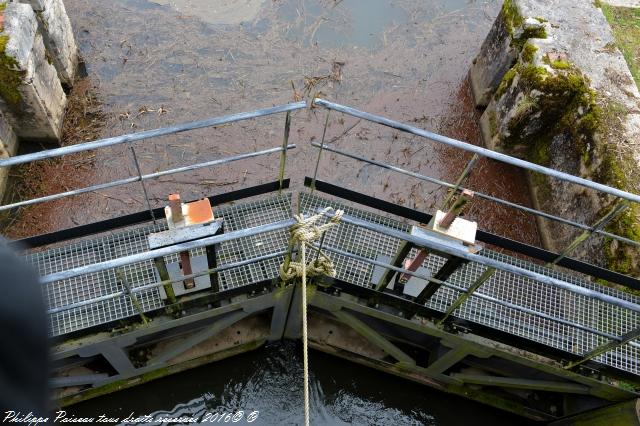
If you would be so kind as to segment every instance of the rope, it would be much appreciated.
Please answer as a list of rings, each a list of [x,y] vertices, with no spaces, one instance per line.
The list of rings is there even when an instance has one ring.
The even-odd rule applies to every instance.
[[[336,272],[331,259],[319,249],[317,258],[307,264],[306,259],[306,245],[321,238],[324,232],[338,224],[343,215],[343,210],[336,210],[333,216],[327,223],[320,225],[315,225],[332,207],[327,207],[321,212],[305,219],[303,215],[294,215],[297,223],[291,227],[291,245],[300,242],[301,262],[289,262],[286,271],[284,262],[280,267],[280,275],[284,282],[301,276],[302,311],[303,370],[304,390],[304,416],[305,426],[309,426],[309,390],[308,345],[307,316],[306,283],[307,278],[320,275],[335,276]]]

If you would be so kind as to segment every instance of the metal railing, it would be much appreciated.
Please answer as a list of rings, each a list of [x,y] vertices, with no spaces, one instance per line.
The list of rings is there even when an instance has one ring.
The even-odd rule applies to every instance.
[[[160,177],[229,163],[249,158],[280,152],[295,148],[295,145],[285,144],[281,147],[272,148],[190,165],[143,175],[140,170],[132,143],[197,129],[217,126],[271,115],[279,113],[287,113],[287,122],[291,121],[288,113],[307,107],[305,102],[297,102],[263,109],[196,121],[152,130],[138,132],[130,134],[33,153],[0,159],[0,168],[10,167],[40,160],[59,157],[117,145],[130,144],[138,175],[131,177],[59,193],[16,202],[0,206],[0,211],[46,202],[81,194],[130,184]],[[285,141],[288,140],[289,127],[285,125]],[[150,202],[146,193],[146,188],[143,186],[148,207],[150,207]],[[279,176],[281,183],[283,176]]]
[[[312,141],[311,145],[319,149],[313,179],[310,186],[313,190],[317,177],[322,151],[327,151],[388,170],[447,188],[451,190],[442,206],[443,210],[454,194],[469,191],[461,185],[469,175],[479,158],[485,157],[529,171],[584,187],[615,198],[613,208],[592,226],[580,223],[473,190],[474,196],[511,208],[571,226],[584,231],[547,266],[554,265],[584,243],[595,233],[640,248],[640,242],[605,231],[604,227],[618,215],[627,209],[631,203],[640,203],[640,195],[618,189],[454,139],[440,135],[393,120],[322,99],[316,98],[313,104],[328,109],[325,132],[330,111],[335,111],[411,134],[474,154],[454,184],[336,148],[325,143],[324,131],[320,144]],[[427,276],[420,277],[431,283],[458,291],[460,295],[449,306],[441,323],[462,306],[467,299],[471,296],[557,323],[570,326],[608,339],[606,343],[599,345],[583,354],[580,360],[571,363],[566,367],[571,368],[626,344],[638,349],[640,344],[632,341],[640,337],[640,327],[635,327],[622,335],[614,335],[572,321],[547,314],[477,292],[498,270],[524,277],[540,283],[640,314],[640,305],[632,302],[527,269],[454,248],[435,239],[429,241],[382,226],[353,218],[343,217],[343,221],[359,227],[397,238],[416,247],[449,255],[482,265],[487,269],[467,289]],[[394,259],[394,264],[382,264],[362,257],[363,262],[376,264],[381,267],[415,276],[408,268],[398,268],[398,259]],[[356,258],[354,254],[324,246],[324,250],[338,252],[345,257]],[[401,249],[395,257],[404,257]]]
[[[164,176],[188,172],[200,169],[214,167],[242,160],[280,153],[280,164],[278,178],[282,191],[287,151],[297,146],[288,143],[291,120],[291,112],[308,107],[305,102],[295,102],[251,111],[211,118],[84,143],[7,158],[0,159],[0,168],[6,168],[23,164],[122,145],[129,146],[137,175],[85,187],[14,202],[0,206],[0,212],[27,206],[48,202],[91,192],[137,183],[141,183],[146,205],[155,224],[156,219],[146,187],[144,182]],[[151,173],[143,174],[134,148],[136,144],[155,141],[160,137],[205,128],[220,126],[286,112],[283,141],[280,146],[172,168]],[[211,245],[233,241],[267,232],[285,229],[292,225],[293,219],[254,228],[249,230],[240,230],[170,247],[112,259],[41,276],[40,281],[44,286],[66,282],[74,278],[86,276],[88,280],[92,274],[116,271],[125,266],[142,263],[160,257],[168,256],[186,250],[193,250]],[[47,313],[51,315],[99,304],[114,299],[127,297],[141,310],[136,295],[140,294],[184,280],[184,277],[174,280],[162,280],[130,288],[122,276],[121,285],[115,291],[95,297],[90,296],[84,300],[50,308]],[[259,256],[230,263],[189,275],[186,279],[216,274],[232,269],[264,261],[282,256],[285,252],[276,252],[263,256]]]
[[[431,132],[380,116],[361,111],[351,107],[316,98],[314,104],[355,117],[418,136],[468,152],[474,153],[474,157],[470,161],[455,185],[451,183],[404,169],[396,166],[367,158],[363,156],[334,148],[325,144],[323,138],[320,143],[312,142],[311,145],[320,149],[319,157],[324,150],[422,180],[460,192],[466,189],[460,185],[462,180],[469,175],[477,161],[478,157],[485,157],[550,177],[568,182],[622,199],[623,203],[628,202],[640,203],[640,195],[635,194],[595,182],[520,159]],[[605,231],[596,225],[590,226],[515,203],[494,196],[474,191],[474,196],[547,219],[566,224],[590,233],[595,233],[632,245],[640,247],[640,242]],[[616,212],[621,214],[623,208]]]
[[[4,159],[0,159],[0,168],[117,145],[129,144],[162,136],[286,112],[283,142],[281,146],[146,174],[142,174],[133,150],[132,155],[136,163],[137,175],[104,183],[0,206],[0,211],[51,201],[80,194],[149,180],[166,175],[186,172],[280,152],[279,181],[284,179],[287,151],[296,146],[288,143],[291,121],[290,112],[308,107],[305,101],[146,131]],[[314,99],[315,105],[399,130],[475,154],[457,181],[451,183],[335,148],[325,143],[327,119],[320,144],[312,141],[311,146],[319,148],[314,175],[315,179],[323,150],[370,164],[459,192],[465,189],[462,184],[480,158],[485,157],[597,191],[618,198],[621,203],[605,219],[610,220],[625,209],[628,202],[640,202],[640,196],[453,139],[442,136],[386,118],[320,99]],[[464,253],[435,241],[415,240],[411,235],[345,216],[344,222],[423,246],[429,246],[441,252],[495,269],[518,275],[563,290],[640,314],[640,305],[629,301],[539,273],[472,253]],[[185,251],[288,228],[295,222],[291,219],[210,237],[161,249],[148,251],[66,270],[42,276],[41,283],[47,284],[134,264]],[[465,288],[403,268],[366,258],[331,247],[324,247],[325,250],[419,278],[457,291],[466,297],[472,296],[521,312],[589,332],[621,345],[627,343],[636,348],[640,348],[640,344],[631,341],[636,334],[619,336],[582,324],[502,300],[476,291],[484,281]],[[528,213],[569,225],[586,232],[587,236],[561,253],[563,257],[594,233],[640,247],[640,242],[605,231],[603,227],[604,219],[592,226],[583,224],[486,194],[474,192],[477,197]],[[182,281],[185,277],[174,280],[165,280],[136,287],[128,292],[124,290],[50,309],[49,314],[59,313],[116,298]],[[207,275],[285,255],[285,250],[224,265],[189,275],[186,279]],[[467,299],[460,299],[451,305],[449,315]],[[143,185],[148,206],[151,211],[150,202]]]

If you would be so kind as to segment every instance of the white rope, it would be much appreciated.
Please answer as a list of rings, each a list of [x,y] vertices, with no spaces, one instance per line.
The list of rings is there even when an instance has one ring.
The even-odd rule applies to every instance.
[[[336,210],[332,218],[327,223],[320,225],[315,225],[332,207],[327,207],[321,213],[305,218],[301,215],[294,216],[297,222],[290,230],[292,243],[300,242],[301,262],[290,261],[286,270],[284,262],[280,267],[280,275],[284,282],[297,277],[301,277],[302,311],[303,370],[304,390],[304,418],[305,426],[309,426],[309,382],[307,314],[306,282],[307,278],[319,275],[335,276],[336,272],[331,259],[318,249],[318,258],[307,265],[306,260],[306,245],[318,239],[329,229],[339,222],[343,214],[343,210]]]

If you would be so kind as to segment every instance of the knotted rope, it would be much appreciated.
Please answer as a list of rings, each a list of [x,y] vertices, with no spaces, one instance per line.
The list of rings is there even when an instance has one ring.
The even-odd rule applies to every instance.
[[[343,210],[337,210],[328,222],[320,225],[315,224],[328,212],[333,209],[329,206],[317,214],[306,218],[302,215],[294,215],[297,223],[290,228],[291,236],[290,243],[291,247],[299,241],[301,257],[300,262],[290,261],[286,266],[284,262],[280,267],[280,276],[284,282],[297,277],[301,277],[302,311],[303,368],[304,376],[304,412],[305,426],[309,426],[309,381],[308,358],[306,282],[307,278],[320,275],[335,276],[336,272],[331,259],[323,253],[320,248],[317,249],[318,257],[307,264],[306,259],[306,246],[322,237],[324,232],[338,224],[343,215]]]

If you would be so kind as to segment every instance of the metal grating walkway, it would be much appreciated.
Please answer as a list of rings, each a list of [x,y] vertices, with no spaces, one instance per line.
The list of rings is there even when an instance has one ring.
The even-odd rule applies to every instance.
[[[610,334],[621,335],[636,327],[640,319],[639,314],[506,272],[498,271],[478,292],[550,315],[585,325]],[[566,351],[581,354],[605,342],[600,336],[492,303],[472,296],[454,315]],[[165,223],[160,221],[155,225],[146,225],[28,255],[27,260],[36,266],[43,275],[93,263],[147,251],[147,234],[166,229]],[[137,315],[133,304],[127,295],[87,306],[50,315],[52,336],[59,336],[93,326]],[[218,217],[223,217],[225,231],[240,230],[291,218],[291,194],[283,194],[256,201],[213,209]],[[123,290],[114,270],[48,284],[43,288],[49,308],[60,307]],[[344,223],[327,232],[324,245],[373,259],[381,255],[392,256],[396,253],[400,240],[369,230]],[[218,251],[219,266],[287,249],[289,235],[286,229],[222,243]],[[220,289],[225,290],[277,277],[282,257],[272,259],[220,272]],[[309,214],[329,205],[343,209],[348,215],[406,232],[410,231],[410,225],[368,211],[357,209],[328,198],[302,193],[299,202],[301,212]],[[609,288],[586,282],[574,277],[490,250],[484,249],[482,255],[532,270],[637,303],[640,298]],[[332,253],[339,279],[361,286],[372,287],[373,265]],[[626,344],[597,358],[599,362],[636,374],[640,374],[640,354],[637,346]],[[158,281],[152,262],[148,261],[123,267],[122,272],[133,288]],[[475,263],[467,263],[446,280],[460,287],[468,288],[485,270],[485,266]],[[459,295],[457,291],[442,286],[427,303],[428,307],[444,312]],[[137,293],[145,312],[164,307],[157,288]],[[431,254],[422,265],[433,272],[444,264],[445,258]],[[167,262],[178,262],[177,254],[166,258]],[[203,253],[203,248],[191,252],[195,255]]]
[[[637,327],[640,317],[636,313],[506,272],[499,271],[476,292],[560,318],[565,319],[616,335],[621,335]],[[607,341],[603,337],[499,305],[472,296],[453,314],[457,317],[469,320],[566,351],[581,354]],[[400,244],[400,240],[348,224],[341,224],[326,235],[324,245],[372,259],[379,255],[394,256]],[[300,199],[300,210],[306,214],[313,214],[320,208],[331,206],[342,209],[349,215],[405,232],[410,232],[410,225],[393,220],[368,211],[357,209],[333,200],[302,192]],[[586,282],[574,277],[497,252],[485,249],[480,254],[504,262],[532,270],[585,287],[638,303],[640,298],[614,289]],[[373,265],[331,252],[339,279],[359,285],[372,288]],[[640,374],[640,353],[638,348],[627,344],[594,359],[600,362],[636,374]],[[448,278],[447,282],[467,289],[487,268],[483,265],[469,262]],[[461,293],[442,286],[425,305],[443,313]],[[433,273],[445,263],[445,258],[430,253],[423,265]],[[413,257],[416,253],[415,248],[408,257]]]
[[[37,267],[40,274],[44,275],[98,262],[143,252],[149,250],[146,237],[150,233],[165,230],[167,223],[163,220],[154,225],[144,225],[113,234],[50,249],[25,256],[27,261]],[[135,306],[127,295],[50,315],[50,336],[59,336],[90,327],[137,315]],[[115,269],[47,284],[43,289],[45,300],[49,309],[61,307],[121,291],[123,287],[119,281]],[[286,194],[259,201],[214,209],[216,216],[224,218],[224,230],[231,231],[261,225],[289,218],[291,213],[291,194]],[[287,248],[288,236],[286,229],[262,234],[244,239],[222,243],[218,252],[219,265],[250,259]],[[220,288],[224,290],[276,277],[282,257],[268,260],[227,270],[220,274]],[[158,280],[152,260],[124,266],[121,270],[132,288],[154,283]],[[164,306],[158,288],[136,293],[145,313]],[[178,254],[165,257],[167,263],[178,262]],[[203,254],[205,250],[201,248],[191,251],[192,256]]]

